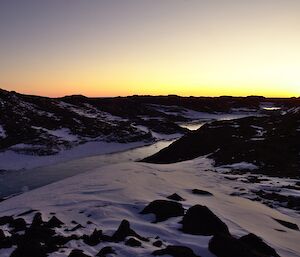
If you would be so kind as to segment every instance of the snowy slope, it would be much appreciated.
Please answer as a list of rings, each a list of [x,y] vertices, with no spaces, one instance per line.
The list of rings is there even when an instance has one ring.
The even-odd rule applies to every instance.
[[[152,245],[157,235],[164,242],[164,246],[171,244],[188,246],[193,249],[195,253],[203,257],[210,257],[214,256],[208,249],[208,242],[212,236],[199,236],[184,234],[179,231],[181,218],[172,218],[160,223],[152,223],[153,215],[142,215],[138,213],[150,202],[157,199],[165,199],[169,194],[177,193],[187,200],[182,203],[185,209],[196,204],[206,205],[223,221],[227,224],[232,235],[239,236],[252,232],[261,237],[282,256],[289,257],[295,257],[300,255],[300,249],[299,240],[300,232],[287,228],[276,222],[273,218],[284,220],[300,225],[300,219],[298,213],[283,214],[260,203],[229,195],[234,188],[235,182],[228,180],[224,180],[223,174],[213,172],[212,162],[205,158],[199,158],[194,160],[175,164],[162,165],[131,162],[109,165],[23,194],[0,203],[0,217],[6,215],[15,215],[33,209],[41,211],[45,220],[49,218],[53,213],[69,227],[73,220],[85,226],[74,233],[80,235],[89,234],[96,228],[101,229],[107,234],[111,235],[117,228],[123,219],[127,219],[138,234],[150,238],[150,242],[143,242],[143,247],[128,247],[123,242],[117,243],[107,243],[103,242],[95,246],[88,246],[80,240],[69,242],[64,252],[55,252],[49,256],[54,257],[68,256],[72,249],[83,249],[86,254],[94,257],[103,246],[111,245],[116,252],[118,256],[150,256],[151,252],[158,249]],[[206,196],[196,195],[191,193],[192,188],[197,188],[211,192],[214,196]],[[8,256],[12,249],[0,250],[0,255],[4,257]],[[31,222],[33,214],[23,215],[27,222]],[[56,229],[62,234],[69,234],[62,229]],[[89,220],[92,224],[86,224]]]

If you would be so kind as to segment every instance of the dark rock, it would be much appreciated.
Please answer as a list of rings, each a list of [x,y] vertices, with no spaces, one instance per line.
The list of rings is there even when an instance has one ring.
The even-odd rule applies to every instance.
[[[99,244],[103,235],[102,232],[102,230],[98,230],[96,228],[90,236],[86,235],[84,235],[82,236],[83,240],[83,242],[91,246],[94,246]]]
[[[4,248],[8,248],[12,247],[12,240],[8,237],[6,237],[3,231],[3,230],[0,229],[0,249]]]
[[[214,160],[215,166],[230,165],[235,163],[246,162],[255,164],[258,168],[253,170],[246,171],[257,174],[265,174],[269,176],[299,178],[300,158],[300,135],[299,126],[300,114],[299,109],[296,111],[291,110],[282,115],[269,115],[258,117],[248,117],[232,120],[220,120],[205,124],[197,130],[185,135],[157,153],[144,159],[143,161],[153,163],[172,163],[191,159],[210,154],[208,157]]]
[[[44,221],[42,219],[42,215],[39,211],[38,214],[37,212],[33,218],[33,220],[31,226],[32,227],[37,227],[42,225],[43,223],[44,225]]]
[[[156,240],[158,241],[153,242],[153,246],[160,247],[161,247],[163,243],[162,242],[161,240]]]
[[[47,227],[52,228],[60,228],[64,223],[61,221],[55,216],[53,216],[46,224]]]
[[[13,217],[11,216],[2,216],[4,217],[0,217],[0,226],[11,223],[13,221]]]
[[[55,231],[52,229],[48,227],[46,227],[42,225],[43,226],[31,226],[30,228],[26,229],[25,234],[26,237],[29,238],[41,241],[45,241],[50,240],[48,239],[52,237],[55,235]]]
[[[2,229],[0,229],[0,241],[1,241],[6,238],[6,237]]]
[[[209,250],[218,257],[242,257],[240,256],[247,257],[279,257],[275,250],[262,241],[262,239],[258,237],[253,234],[249,234],[238,239],[235,238],[230,235],[221,234],[217,234],[210,240],[209,245]]]
[[[291,209],[300,210],[300,197],[291,195],[286,196],[286,195],[279,194],[274,192],[267,192],[263,190],[258,190],[260,191],[254,191],[255,194],[264,199],[270,201],[265,203],[270,203],[271,201],[271,205],[269,206],[272,206],[272,203],[275,202],[281,206],[286,208],[286,207]]]
[[[72,251],[69,255],[68,257],[92,257],[89,255],[84,254],[82,250],[76,249],[72,250]]]
[[[196,205],[192,207],[191,207],[184,216],[182,220],[182,231],[185,233],[200,235],[214,235],[218,233],[222,233],[229,234],[229,231],[227,225],[223,222],[209,209],[205,206],[200,205]]]
[[[164,200],[155,200],[145,207],[141,213],[142,214],[151,214],[149,213],[155,214],[156,218],[155,222],[159,222],[167,220],[169,218],[173,217],[182,216],[184,213],[184,209],[181,204],[176,202]]]
[[[185,201],[185,199],[181,197],[181,196],[176,193],[173,194],[167,197],[168,199],[176,201]]]
[[[10,256],[11,257],[46,257],[47,255],[47,254],[44,247],[41,244],[41,243],[35,240],[34,240],[27,239],[23,240],[18,244],[16,249],[14,250]]]
[[[67,236],[67,237],[60,235],[56,235],[52,237],[50,237],[46,242],[45,240],[45,245],[48,253],[49,252],[53,252],[57,251],[60,247],[62,247],[67,243],[73,240],[78,240],[79,238],[79,237],[75,235]]]
[[[274,217],[275,222],[276,221],[282,225],[290,229],[296,230],[300,230],[299,229],[298,225],[290,222],[284,221],[279,219],[275,219]]]
[[[98,252],[99,253],[95,256],[102,257],[106,257],[106,255],[111,254],[115,254],[115,251],[111,248],[113,247],[108,246],[103,248]]]
[[[231,236],[231,235],[218,234],[213,236],[213,237],[209,242],[209,249],[212,253],[218,257],[258,257],[257,255],[253,254],[250,252],[248,247],[247,247],[237,239]]]
[[[80,224],[77,224],[76,226],[70,229],[65,229],[66,232],[73,232],[81,228],[85,228]]]
[[[259,254],[257,255],[259,256],[278,257],[280,257],[279,256],[275,250],[271,247],[266,244],[262,239],[253,234],[249,234],[240,238],[239,241],[243,243],[249,247],[253,253]]]
[[[124,241],[126,237],[131,236],[135,237],[143,241],[149,241],[148,239],[143,237],[139,235],[133,230],[130,228],[130,224],[127,220],[123,220],[120,225],[116,232],[113,235],[111,239],[113,240],[111,241],[117,242]]]
[[[12,227],[14,232],[16,232],[21,231],[26,229],[26,225],[27,225],[24,219],[22,218],[17,218],[10,222],[10,227]]]
[[[207,191],[202,190],[198,189],[193,189],[192,192],[194,194],[208,196],[212,196],[213,194]]]
[[[158,256],[165,255],[170,255],[174,257],[200,257],[196,255],[195,255],[192,249],[189,248],[184,246],[167,246],[165,249],[157,250],[152,253],[152,255]]]
[[[142,243],[134,238],[129,238],[125,243],[125,245],[132,247],[139,247],[143,244]]]

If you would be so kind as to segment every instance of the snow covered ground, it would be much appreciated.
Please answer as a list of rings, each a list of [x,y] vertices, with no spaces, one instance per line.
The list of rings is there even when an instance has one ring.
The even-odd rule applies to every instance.
[[[160,223],[152,223],[153,215],[143,215],[139,213],[149,202],[159,199],[164,199],[175,192],[187,200],[181,203],[186,209],[196,204],[204,205],[211,209],[219,218],[227,224],[232,234],[236,236],[241,236],[251,232],[263,238],[266,243],[275,248],[280,255],[286,257],[295,257],[300,255],[300,249],[299,240],[300,232],[287,228],[276,222],[274,218],[294,223],[300,225],[300,217],[294,213],[283,214],[260,203],[236,196],[230,196],[236,181],[224,180],[224,174],[215,172],[210,160],[206,158],[199,158],[194,160],[173,164],[163,165],[133,162],[132,161],[104,166],[17,196],[0,203],[0,217],[6,215],[16,215],[32,209],[42,212],[44,220],[48,219],[52,212],[67,225],[71,227],[71,221],[75,221],[85,226],[73,233],[80,235],[89,234],[96,228],[111,236],[123,219],[127,219],[138,234],[150,238],[150,242],[143,242],[143,247],[130,247],[122,243],[101,243],[95,246],[87,246],[82,240],[70,241],[64,251],[52,253],[50,257],[58,257],[67,256],[73,248],[83,249],[86,254],[93,256],[103,247],[109,245],[115,249],[118,256],[151,256],[151,252],[158,249],[152,245],[157,235],[162,240],[164,245],[183,245],[192,248],[196,254],[205,257],[213,257],[207,246],[211,236],[198,236],[185,234],[179,231],[181,218],[172,218]],[[214,196],[207,196],[195,195],[190,192],[195,188],[210,191]],[[0,256],[7,257],[12,249],[0,250]],[[63,235],[71,234],[62,228],[56,230]],[[31,222],[33,213],[24,216],[27,222]],[[7,232],[7,228],[1,227]]]

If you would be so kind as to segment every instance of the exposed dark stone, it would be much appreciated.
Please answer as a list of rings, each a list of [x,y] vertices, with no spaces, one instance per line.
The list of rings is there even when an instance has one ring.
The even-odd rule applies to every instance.
[[[11,216],[2,216],[4,217],[0,217],[0,226],[11,223],[13,221],[13,217]]]
[[[214,235],[218,233],[222,233],[229,234],[229,231],[227,225],[220,220],[212,211],[205,206],[200,205],[196,205],[192,207],[191,207],[184,216],[182,220],[182,231],[185,233],[200,235]]]
[[[115,251],[111,248],[113,247],[108,246],[103,248],[98,252],[99,253],[95,256],[102,257],[106,257],[106,255],[111,254],[115,254]]]
[[[84,254],[84,253],[83,251],[78,249],[76,249],[72,250],[72,251],[69,255],[68,257],[90,257],[90,255],[88,255]]]
[[[86,235],[84,235],[82,236],[84,243],[85,243],[91,246],[94,246],[99,244],[101,240],[103,233],[102,235],[102,230],[98,230],[96,228],[90,236]]]
[[[111,241],[117,242],[124,241],[126,237],[131,236],[135,237],[143,241],[149,241],[148,239],[143,237],[139,235],[133,230],[130,228],[130,224],[127,220],[123,220],[120,225],[116,232],[113,235],[111,239],[113,240]]]
[[[275,202],[280,205],[286,208],[286,207],[291,209],[300,210],[300,197],[291,195],[286,196],[286,195],[279,194],[274,192],[268,192],[261,190],[257,191],[254,191],[254,193],[258,195],[260,197],[266,200],[271,201],[271,203]],[[267,202],[266,202],[267,204],[269,203]]]
[[[240,256],[247,257],[279,257],[275,250],[262,241],[262,239],[253,234],[249,234],[238,239],[235,238],[230,235],[221,234],[217,234],[210,240],[209,245],[209,250],[218,257],[242,257]]]
[[[279,219],[275,219],[274,217],[275,222],[276,221],[282,225],[290,229],[296,230],[300,230],[299,229],[298,225],[290,222],[284,221]]]
[[[18,218],[13,220],[10,222],[10,227],[12,227],[15,233],[16,232],[21,231],[26,229],[26,225],[27,225],[24,219],[22,218]]]
[[[61,221],[55,216],[53,216],[46,224],[47,227],[52,228],[60,228],[64,223]]]
[[[250,252],[248,247],[247,247],[237,239],[231,236],[232,235],[216,234],[209,242],[209,250],[218,257],[258,257],[257,255],[253,254]]]
[[[70,241],[74,240],[78,240],[80,238],[76,235],[73,235],[65,237],[65,236],[60,235],[56,235],[54,236],[49,238],[45,243],[47,247],[47,251],[49,252],[53,252],[59,250],[57,249],[63,246]]]
[[[185,201],[185,199],[181,197],[181,196],[176,193],[173,194],[167,197],[168,199],[176,201]]]
[[[170,255],[174,257],[201,257],[196,255],[195,255],[192,249],[189,248],[184,246],[167,246],[165,249],[157,250],[152,253],[152,255],[158,256],[165,255]]]
[[[139,247],[143,244],[142,243],[134,238],[129,238],[125,243],[125,245],[133,247]]]
[[[66,232],[73,232],[81,228],[85,228],[80,224],[77,224],[76,226],[70,229],[65,229]]]
[[[193,189],[192,192],[194,194],[208,196],[212,196],[213,194],[207,191],[198,189]]]
[[[3,231],[3,230],[0,229],[0,249],[4,248],[8,248],[12,247],[12,240],[8,237],[6,237]]]
[[[153,242],[153,246],[160,247],[161,247],[163,243],[162,242],[161,240],[156,240],[158,241]]]
[[[45,223],[44,222],[42,219],[42,215],[39,211],[38,214],[37,212],[33,218],[33,220],[31,226],[31,227],[35,227],[40,226]]]
[[[17,247],[12,253],[10,256],[11,257],[45,257],[47,256],[45,248],[41,245],[41,243],[35,240],[27,239],[23,238],[25,239],[18,243]]]
[[[275,257],[279,257],[279,256],[275,250],[271,247],[266,244],[262,239],[253,234],[249,234],[240,238],[239,241],[240,241],[245,244],[250,248],[252,252],[258,254],[258,255],[264,257],[262,256]]]
[[[159,222],[164,221],[172,217],[182,216],[184,213],[184,209],[181,204],[173,201],[161,200],[155,200],[145,207],[141,213],[142,214],[151,214],[149,213],[155,214],[156,218],[155,222]]]

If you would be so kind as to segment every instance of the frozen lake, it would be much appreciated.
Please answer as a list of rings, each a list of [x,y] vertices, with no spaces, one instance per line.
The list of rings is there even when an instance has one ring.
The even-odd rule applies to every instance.
[[[174,140],[169,141],[160,141],[148,146],[144,146],[120,152],[109,154],[105,154],[82,158],[66,162],[38,168],[23,170],[4,172],[0,174],[0,196],[1,198],[31,190],[66,178],[72,176],[92,170],[101,167],[112,164],[139,160],[147,156],[151,155],[172,143]]]

